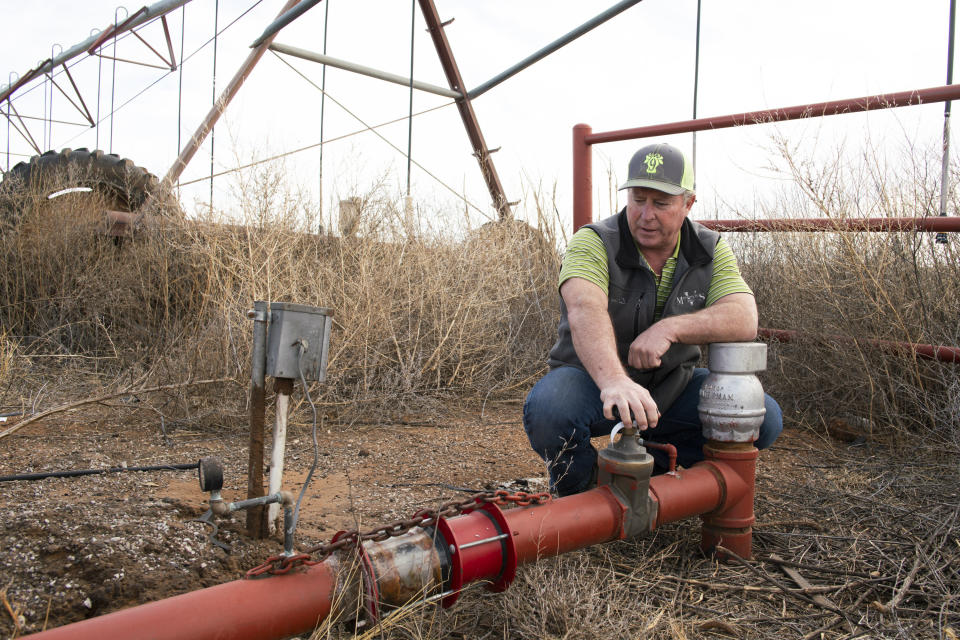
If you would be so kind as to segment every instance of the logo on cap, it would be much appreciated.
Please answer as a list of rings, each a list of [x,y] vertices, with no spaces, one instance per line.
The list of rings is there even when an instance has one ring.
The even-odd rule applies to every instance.
[[[644,160],[647,168],[646,170],[648,174],[656,173],[658,168],[663,164],[664,160],[662,155],[658,153],[648,153]]]

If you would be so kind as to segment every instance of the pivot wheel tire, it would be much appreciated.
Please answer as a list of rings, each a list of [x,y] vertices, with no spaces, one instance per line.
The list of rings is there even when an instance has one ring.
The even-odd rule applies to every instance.
[[[25,209],[41,206],[57,198],[69,195],[71,200],[88,198],[91,206],[127,212],[137,212],[152,194],[159,192],[160,184],[157,177],[128,159],[99,150],[91,151],[85,148],[50,151],[20,163],[4,174],[0,187],[0,223],[15,227]],[[183,217],[176,198],[169,194],[159,199],[156,206],[151,208],[151,213],[167,217]]]

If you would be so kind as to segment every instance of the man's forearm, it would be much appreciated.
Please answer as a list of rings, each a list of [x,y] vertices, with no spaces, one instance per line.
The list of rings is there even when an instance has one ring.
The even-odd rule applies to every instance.
[[[693,313],[669,317],[661,321],[668,332],[670,341],[688,344],[704,344],[716,342],[750,341],[755,339],[757,334],[757,311],[753,296],[747,293],[737,293],[726,296],[710,306]]]
[[[580,306],[575,308],[568,308],[568,315],[574,348],[580,360],[598,387],[602,388],[615,379],[627,375],[618,355],[614,333],[606,309],[598,309],[588,306]]]

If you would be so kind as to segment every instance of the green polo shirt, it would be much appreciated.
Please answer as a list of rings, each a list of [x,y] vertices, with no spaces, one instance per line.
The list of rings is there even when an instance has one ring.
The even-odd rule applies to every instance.
[[[577,277],[585,279],[597,285],[606,295],[609,285],[609,279],[606,250],[598,234],[591,229],[583,227],[575,233],[567,247],[559,277],[558,287],[570,278]],[[705,306],[709,306],[724,296],[736,293],[753,293],[740,274],[736,259],[727,242],[721,236],[715,249],[711,279]],[[668,258],[660,276],[657,276],[657,301],[655,315],[655,321],[660,319],[666,301],[672,288],[679,250],[680,242],[679,236],[672,256]]]

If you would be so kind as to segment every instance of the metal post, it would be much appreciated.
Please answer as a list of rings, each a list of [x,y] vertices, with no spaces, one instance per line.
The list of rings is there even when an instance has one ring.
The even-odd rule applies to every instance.
[[[480,128],[478,120],[468,97],[448,40],[445,33],[433,0],[419,0],[420,6],[451,89],[463,93],[463,97],[457,99],[456,104],[482,172],[495,208],[498,210],[500,221],[511,218],[510,205],[506,196]]]
[[[186,166],[195,154],[228,105],[233,99],[247,77],[265,53],[274,36],[270,36],[259,46],[251,51],[226,88],[182,151],[163,179],[161,186],[161,192],[168,192],[178,180]],[[288,0],[281,10],[281,14],[294,6],[298,0]]]
[[[694,86],[693,89],[693,105],[692,118],[696,121],[697,115],[698,87],[699,70],[700,48],[701,10],[701,0],[698,0],[697,5],[696,32],[695,61]],[[692,134],[692,163],[694,175],[694,191],[696,187],[697,167],[697,155],[696,130]]]
[[[947,100],[945,104],[943,131],[943,144],[940,205],[940,216],[947,216],[947,199],[949,188],[949,163],[950,129],[951,101]],[[954,47],[956,0],[951,0],[950,4],[948,38],[947,85],[952,84]],[[947,237],[946,233],[941,232],[936,235],[936,243],[947,244]]]
[[[261,45],[265,40],[274,36],[283,28],[314,6],[323,0],[302,0],[297,6],[290,10],[285,12],[266,28],[263,33],[255,42],[250,45],[250,48],[255,48]]]
[[[592,148],[586,141],[586,137],[590,135],[592,130],[588,124],[579,124],[573,127],[573,232],[592,221]]]
[[[263,301],[256,301],[251,316],[253,320],[253,336],[250,399],[250,430],[248,472],[248,485],[247,498],[251,499],[263,496],[263,459],[265,408],[265,382],[268,305]],[[263,517],[265,511],[261,506],[247,511],[247,533],[253,538],[259,538],[264,536],[265,521]]]
[[[568,33],[491,79],[468,92],[468,98],[472,100],[547,56],[629,8],[639,3],[642,0],[623,0],[617,4]]]
[[[273,434],[268,493],[272,494],[280,491],[283,486],[283,480],[289,399],[292,394],[294,383],[293,379],[285,378],[275,378],[274,390],[276,394],[275,411],[275,424]],[[274,530],[279,529],[278,522],[280,511],[280,504],[271,504],[268,509],[268,530]]]

